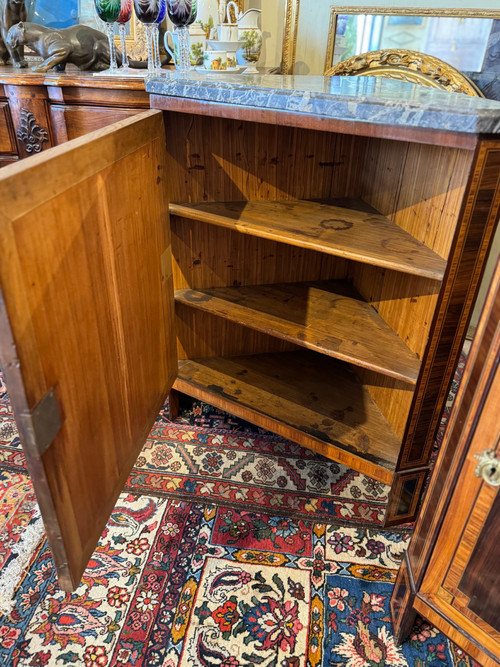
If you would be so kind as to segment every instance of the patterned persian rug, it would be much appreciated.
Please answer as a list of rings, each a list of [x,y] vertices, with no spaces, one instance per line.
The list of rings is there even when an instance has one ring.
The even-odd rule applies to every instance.
[[[409,537],[407,533],[302,521],[247,510],[154,497],[122,495],[79,587],[73,595],[59,592],[46,543],[40,544],[17,590],[14,609],[0,622],[0,664],[11,666],[59,665],[165,667],[309,667],[340,665],[351,667],[398,666],[451,666],[468,667],[474,663],[426,622],[419,622],[402,648],[394,646],[388,606],[395,575]]]
[[[407,642],[401,647],[394,646],[388,605],[397,570],[409,540],[409,530],[381,530],[387,487],[281,439],[197,402],[190,402],[174,424],[161,414],[119,500],[76,593],[66,594],[59,590],[39,518],[7,396],[0,375],[0,489],[2,493],[2,525],[0,539],[0,664],[11,667],[45,665],[207,667],[312,667],[439,666],[472,667],[475,663],[427,623],[419,620]]]

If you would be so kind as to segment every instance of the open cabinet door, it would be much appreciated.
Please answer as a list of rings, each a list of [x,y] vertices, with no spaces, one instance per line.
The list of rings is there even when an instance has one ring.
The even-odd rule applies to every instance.
[[[21,436],[30,474],[43,517],[61,587],[70,591],[77,585],[127,477],[178,371],[173,326],[173,291],[165,175],[166,151],[162,112],[149,111],[60,146],[0,172],[0,359]]]

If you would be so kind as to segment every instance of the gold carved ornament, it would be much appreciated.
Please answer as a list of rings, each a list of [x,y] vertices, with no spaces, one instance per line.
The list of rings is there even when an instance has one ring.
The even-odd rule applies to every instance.
[[[286,0],[285,21],[282,49],[282,53],[281,74],[293,74],[294,70],[298,31],[298,24],[300,5],[300,0]]]
[[[325,72],[325,76],[379,76],[401,80],[426,86],[465,94],[478,97],[485,97],[471,80],[458,70],[438,58],[412,50],[388,49],[383,49],[357,55],[339,63]]]

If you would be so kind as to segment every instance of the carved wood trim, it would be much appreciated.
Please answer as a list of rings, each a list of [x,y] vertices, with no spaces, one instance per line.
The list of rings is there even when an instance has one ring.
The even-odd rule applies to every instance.
[[[43,144],[49,140],[49,135],[47,130],[39,125],[33,113],[23,107],[21,110],[21,125],[17,132],[17,136],[20,142],[22,142],[27,153],[37,153],[43,151]]]

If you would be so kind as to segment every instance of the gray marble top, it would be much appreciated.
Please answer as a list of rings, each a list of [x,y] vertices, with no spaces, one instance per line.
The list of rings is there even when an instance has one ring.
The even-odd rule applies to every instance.
[[[194,99],[248,107],[288,111],[317,115],[334,119],[469,133],[500,133],[500,102],[439,90],[381,77],[342,77],[255,75],[193,72],[181,78],[175,71],[146,79],[146,91],[153,93],[188,99]]]

